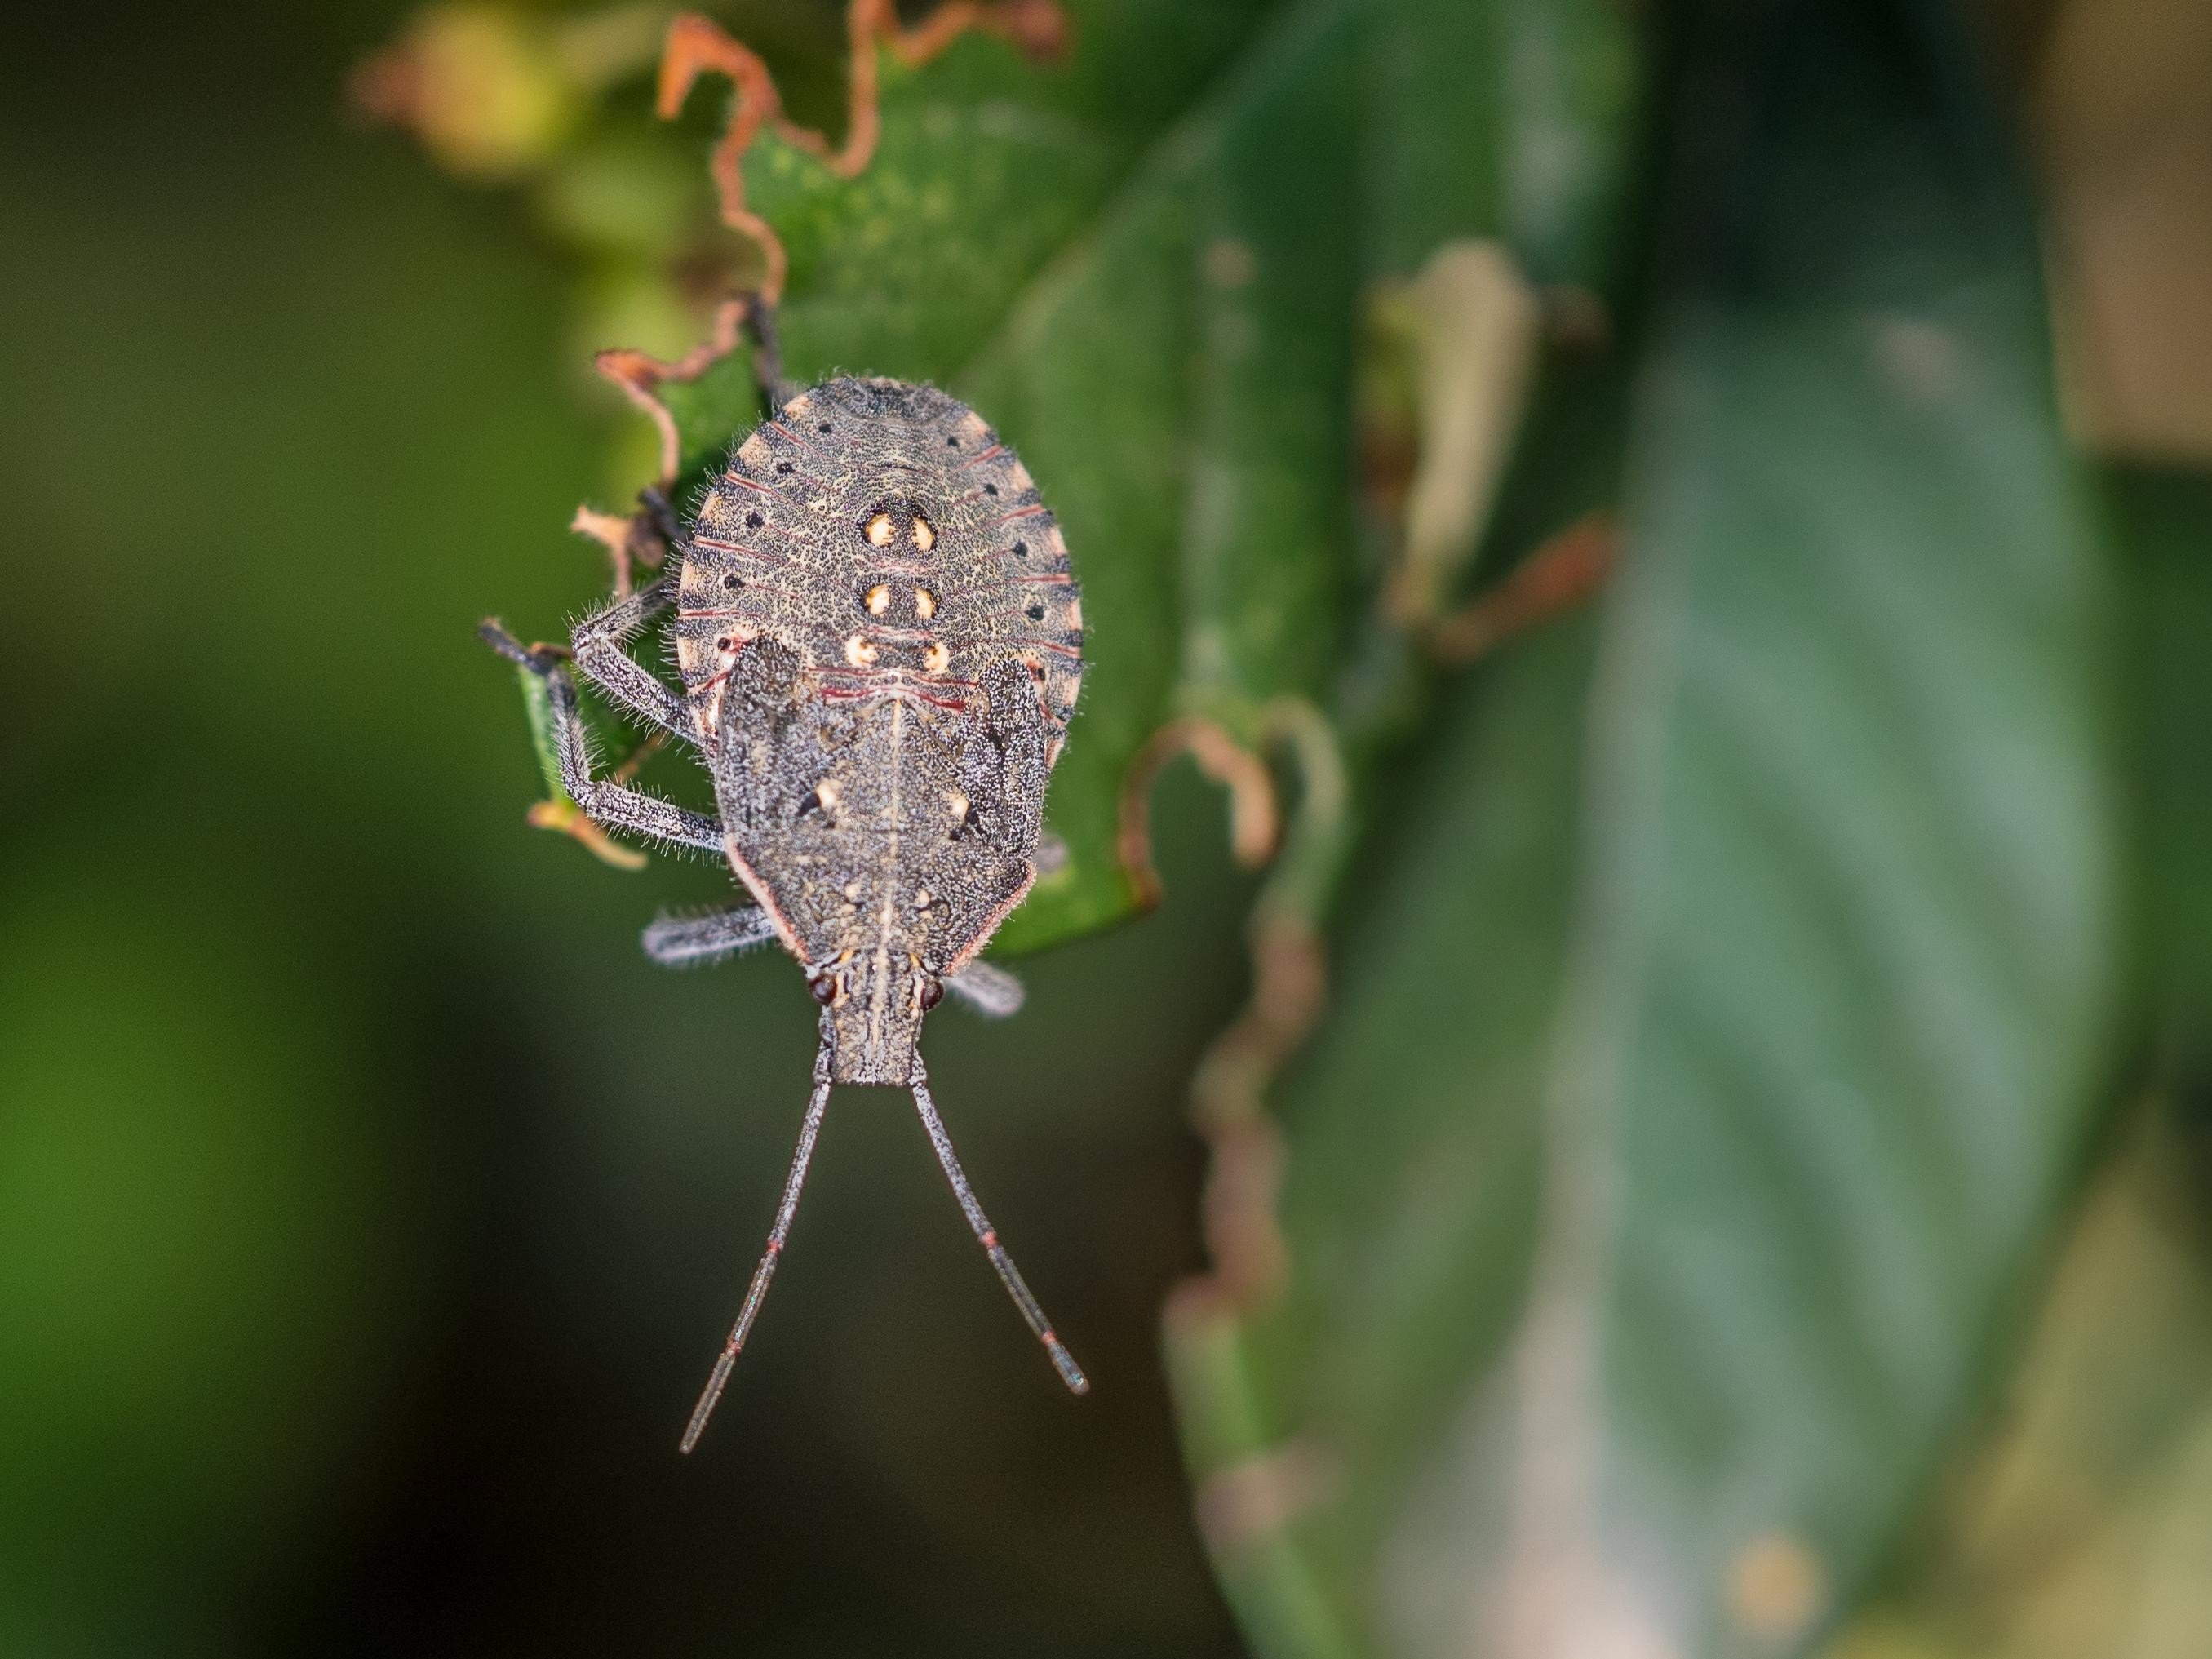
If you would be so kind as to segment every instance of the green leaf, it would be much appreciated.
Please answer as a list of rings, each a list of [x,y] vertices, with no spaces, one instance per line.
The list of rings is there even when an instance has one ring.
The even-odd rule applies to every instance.
[[[1358,272],[1344,59],[1354,45],[1348,7],[1309,3],[1260,42],[1114,203],[1094,244],[1040,292],[962,383],[1017,443],[1060,514],[1085,591],[1088,712],[1074,730],[1053,790],[1052,818],[1073,856],[1008,927],[1015,949],[1115,918],[1134,902],[1115,850],[1118,803],[1131,760],[1152,731],[1178,710],[1201,713],[1239,728],[1274,694],[1320,695],[1361,602],[1353,582],[1349,476],[1352,352]]]
[[[1233,1602],[1264,1656],[1368,1651],[1365,1609],[1390,1590],[1378,1582],[1387,1534],[1405,1523],[1407,1547],[1434,1553],[1437,1571],[1456,1572],[1465,1541],[1449,1518],[1410,1515],[1407,1493],[1507,1340],[1533,1246],[1544,1033],[1553,1016],[1571,896],[1572,841],[1592,633],[1578,624],[1534,640],[1453,696],[1427,763],[1397,780],[1400,799],[1421,805],[1401,817],[1382,876],[1364,887],[1327,1020],[1283,1105],[1291,1156],[1279,1214],[1294,1265],[1289,1302],[1262,1322],[1172,1326],[1170,1352],[1188,1450],[1200,1480],[1199,1509]]]
[[[556,737],[556,721],[545,678],[534,671],[517,665],[514,672],[525,708],[526,721],[533,752],[550,799],[562,801],[568,799],[562,775]]]
[[[749,200],[784,236],[792,265],[782,327],[792,372],[805,378],[842,368],[946,381],[1018,447],[1064,525],[1083,586],[1090,672],[1048,812],[1073,854],[1006,927],[1007,948],[1030,948],[1127,915],[1137,896],[1115,854],[1119,801],[1139,748],[1171,715],[1200,714],[1251,742],[1278,699],[1328,706],[1377,582],[1356,531],[1352,387],[1364,284],[1377,271],[1415,265],[1445,236],[1531,231],[1531,253],[1579,281],[1600,282],[1617,220],[1635,96],[1633,34],[1613,7],[1582,0],[1479,7],[1487,40],[1523,41],[1517,67],[1495,53],[1466,61],[1451,85],[1401,84],[1402,73],[1460,44],[1463,9],[1421,0],[1299,0],[1285,4],[1092,2],[1071,5],[1076,48],[1062,65],[1024,67],[1001,43],[967,40],[922,70],[886,72],[881,144],[869,168],[848,182],[790,145],[762,143],[746,165]],[[1498,139],[1471,171],[1499,175],[1472,197],[1413,212],[1394,166],[1373,166],[1368,143],[1437,155],[1457,143],[1470,110]],[[1526,86],[1525,110],[1506,107],[1512,86]],[[1559,165],[1518,167],[1538,149]]]
[[[1578,690],[1561,640],[1504,666],[1479,714],[1456,716],[1431,773],[1401,781],[1390,859],[1350,935],[1337,1003],[1283,1095],[1288,1163],[1279,1212],[1291,1278],[1274,1305],[1176,1327],[1175,1369],[1210,1540],[1243,1618],[1266,1654],[1801,1654],[1865,1589],[1920,1482],[1975,1399],[2013,1287],[2056,1222],[2092,1112],[2118,969],[2108,575],[2052,411],[2033,234],[1953,42],[1896,9],[1832,3],[1692,31],[1660,298],[1641,373],[1626,471],[1627,567],[1607,600],[1577,793],[1566,781]]]
[[[1832,1644],[1828,1659],[2033,1659],[2037,1655],[2094,1654],[2100,1659],[2151,1659],[2198,1651],[2212,1618],[2212,1244],[2202,1225],[2205,1146],[2192,1144],[2166,1100],[2139,1120],[2093,1189],[2059,1260],[2002,1413],[1959,1478],[1942,1486],[1930,1522],[1881,1596]]]

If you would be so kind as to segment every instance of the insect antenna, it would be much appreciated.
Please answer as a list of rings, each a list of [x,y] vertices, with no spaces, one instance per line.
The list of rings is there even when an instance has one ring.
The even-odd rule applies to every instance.
[[[969,1224],[1028,1325],[1046,1349],[1064,1384],[1076,1395],[1088,1392],[1088,1381],[1060,1340],[975,1197],[930,1094],[922,1062],[918,1052],[914,1057],[909,1083],[913,1097],[930,1141]]]
[[[738,1316],[691,1414],[678,1447],[686,1455],[696,1447],[727,1383],[734,1364],[763,1304],[796,1212],[810,1162],[822,1125],[831,1089],[831,1043],[826,1018],[813,1073],[813,1086],[775,1218],[763,1255],[754,1273]]]

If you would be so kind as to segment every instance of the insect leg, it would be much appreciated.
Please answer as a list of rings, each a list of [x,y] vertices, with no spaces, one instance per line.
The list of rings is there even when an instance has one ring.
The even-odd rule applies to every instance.
[[[544,679],[556,726],[555,740],[564,788],[587,815],[605,826],[629,830],[671,843],[722,853],[725,845],[718,819],[684,809],[658,797],[598,780],[592,775],[588,738],[574,684],[556,657],[523,647],[494,621],[481,625],[479,635],[495,650]]]
[[[974,961],[945,981],[945,988],[963,1000],[975,1012],[989,1018],[1004,1018],[1018,1012],[1026,995],[1021,980],[1006,970],[981,961]]]
[[[693,918],[662,917],[647,927],[641,939],[645,954],[663,966],[678,967],[708,963],[755,948],[775,939],[775,931],[765,911],[757,905],[746,905]]]
[[[702,1392],[679,1443],[679,1451],[687,1454],[696,1447],[726,1387],[734,1364],[763,1304],[795,1214],[809,1164],[823,1121],[831,1088],[831,1034],[826,1012],[814,1070],[814,1085],[775,1218],[763,1255],[753,1275],[736,1322]]]
[[[756,379],[769,400],[771,413],[781,409],[798,395],[802,387],[784,377],[775,307],[757,292],[749,296],[743,325],[753,345],[753,367]]]
[[[1046,1349],[1064,1384],[1075,1395],[1088,1392],[1088,1382],[1051,1327],[975,1197],[929,1092],[921,1055],[915,1054],[909,1082],[913,1097],[933,1149],[970,1227],[1027,1323]]]
[[[675,602],[677,578],[672,574],[587,617],[572,630],[571,640],[577,667],[624,708],[696,746],[702,740],[682,698],[623,649],[623,641]]]

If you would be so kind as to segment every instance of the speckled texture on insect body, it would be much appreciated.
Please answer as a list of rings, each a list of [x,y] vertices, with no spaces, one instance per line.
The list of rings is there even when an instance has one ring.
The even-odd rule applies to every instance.
[[[679,1445],[696,1446],[756,1319],[787,1239],[834,1083],[904,1085],[972,1232],[1067,1388],[1089,1388],[975,1198],[936,1107],[916,1043],[922,1018],[948,988],[988,1014],[1010,1014],[1022,1000],[1018,981],[972,958],[1036,881],[1043,793],[1076,700],[1082,669],[1080,605],[1059,530],[1019,462],[971,410],[935,389],[879,380],[836,380],[796,396],[737,447],[683,536],[681,570],[615,599],[571,629],[569,651],[522,644],[492,618],[480,634],[539,684],[562,788],[593,823],[672,845],[720,850],[756,902],[704,916],[657,920],[641,941],[649,957],[670,966],[714,960],[779,939],[800,961],[823,1010],[812,1089],[768,1244]],[[572,665],[623,709],[696,747],[712,775],[719,811],[710,817],[595,771]],[[628,654],[623,642],[672,608],[681,696]],[[756,313],[760,365],[775,385],[772,328]]]
[[[838,379],[800,394],[738,446],[704,498],[685,544],[672,635],[689,708],[712,775],[727,856],[830,1012],[835,1080],[875,1085],[909,1081],[921,1018],[1033,884],[1045,787],[1077,698],[1082,669],[1080,603],[1060,532],[1021,463],[972,410],[938,389],[882,380]]]

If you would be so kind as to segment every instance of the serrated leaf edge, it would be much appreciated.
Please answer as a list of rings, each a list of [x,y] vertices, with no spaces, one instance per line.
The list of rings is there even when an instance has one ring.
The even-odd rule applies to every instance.
[[[657,109],[663,119],[677,116],[702,76],[718,73],[732,82],[735,93],[724,131],[714,146],[711,164],[724,224],[757,245],[766,264],[760,293],[771,304],[780,300],[788,268],[787,253],[774,228],[746,205],[743,159],[764,129],[819,158],[834,174],[850,179],[866,168],[880,136],[878,46],[888,46],[908,67],[919,67],[969,31],[1006,38],[1035,60],[1064,52],[1069,35],[1068,21],[1055,0],[948,0],[910,28],[901,25],[890,0],[850,0],[846,15],[848,46],[848,125],[844,145],[833,147],[826,133],[794,124],[784,112],[780,93],[763,58],[712,20],[697,13],[682,13],[671,21],[658,82]]]

